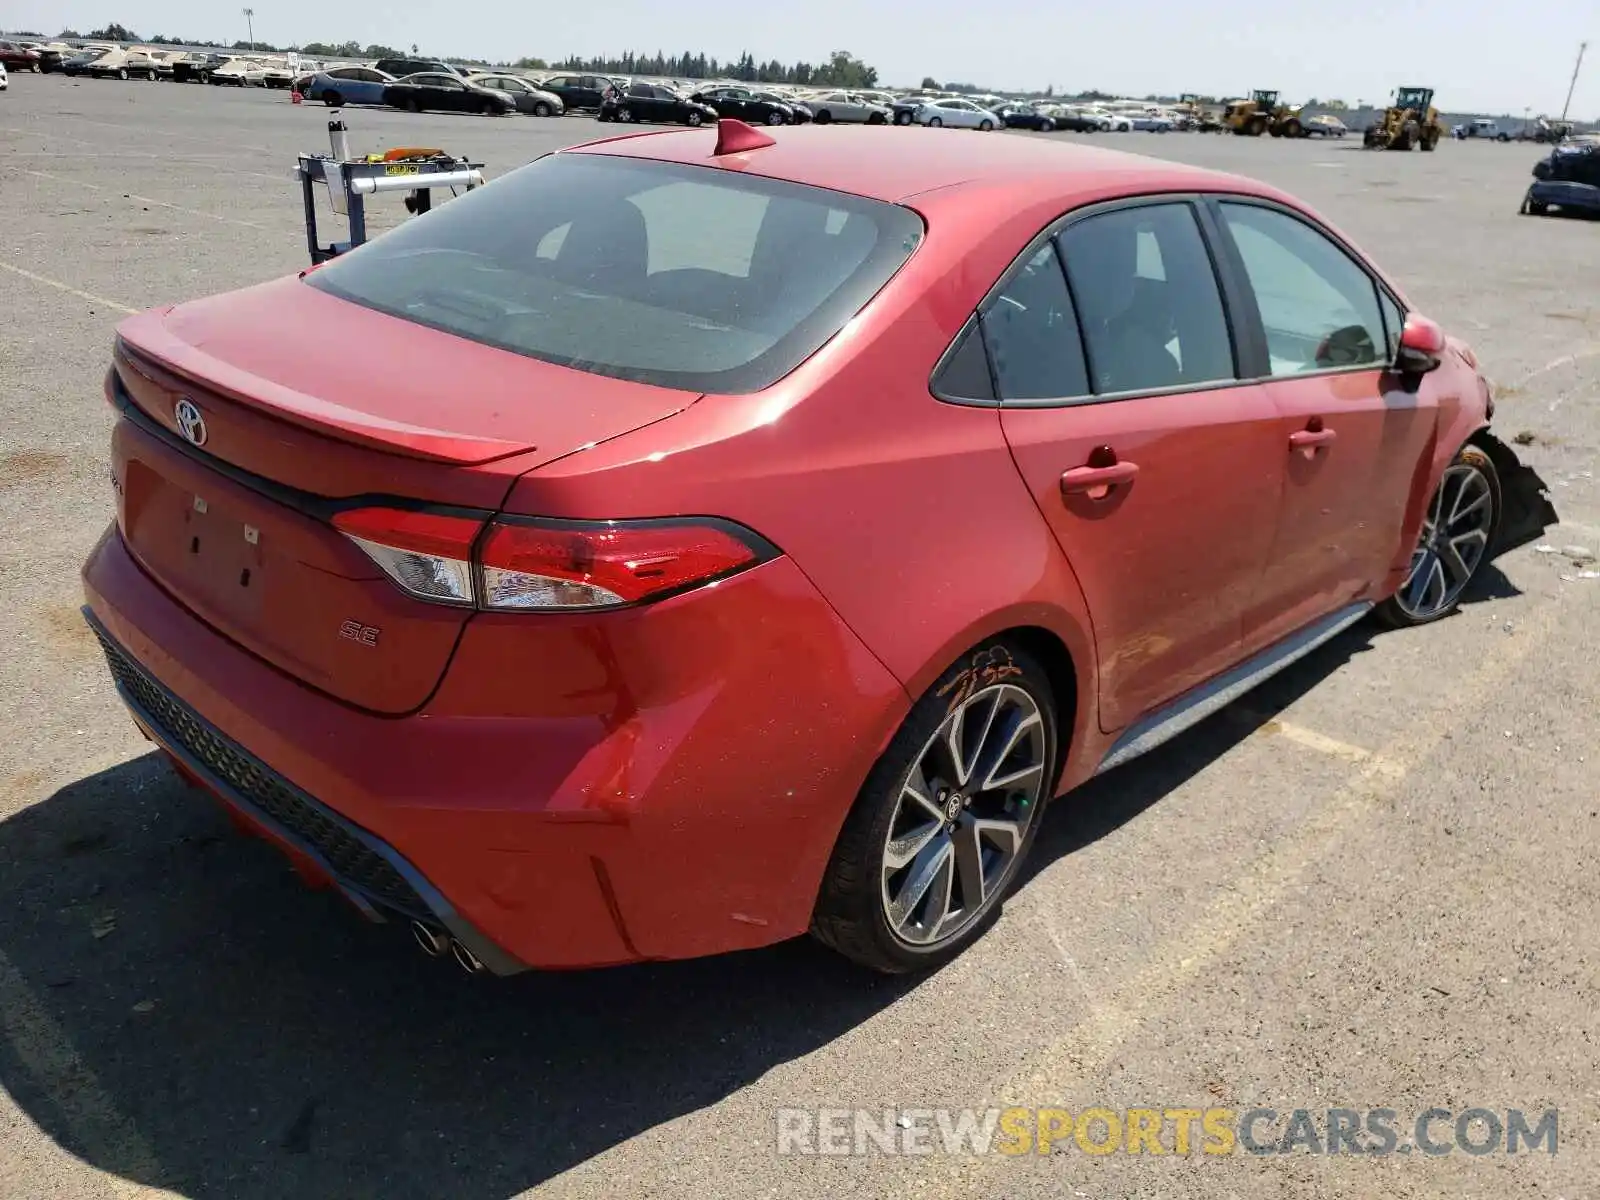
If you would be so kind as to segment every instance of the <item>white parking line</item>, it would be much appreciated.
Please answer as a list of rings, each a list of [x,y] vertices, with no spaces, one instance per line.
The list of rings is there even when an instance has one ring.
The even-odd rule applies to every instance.
[[[52,279],[4,262],[0,262],[0,269],[37,283],[56,289],[102,307],[128,315],[134,315],[139,311],[89,292],[78,289],[60,281]]]
[[[100,1082],[74,1049],[69,1035],[45,1010],[27,982],[9,959],[0,951],[0,1034],[23,1068],[56,1108],[85,1157],[97,1167],[113,1174],[107,1181],[113,1194],[127,1196],[174,1195],[133,1181],[161,1179],[162,1169],[154,1153],[132,1122],[120,1113]]]
[[[224,216],[131,193],[123,193],[127,198],[143,204],[156,206],[216,221],[262,230],[266,227],[257,223],[236,218]],[[115,190],[84,181],[71,179],[48,172],[35,169],[24,169],[20,173],[98,192],[109,192]]]

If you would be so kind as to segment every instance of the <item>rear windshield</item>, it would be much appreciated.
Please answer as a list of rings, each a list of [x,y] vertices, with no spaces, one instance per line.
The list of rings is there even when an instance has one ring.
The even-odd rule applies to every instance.
[[[912,253],[924,232],[920,217],[903,207],[840,193],[719,170],[593,154],[557,154],[544,158],[413,220],[304,277],[307,284],[347,300],[472,340],[590,372],[699,392],[738,393],[762,390],[810,356],[866,304]]]

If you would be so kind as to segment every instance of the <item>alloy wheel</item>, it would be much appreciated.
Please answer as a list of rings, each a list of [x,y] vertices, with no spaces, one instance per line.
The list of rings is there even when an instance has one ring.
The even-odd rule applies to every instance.
[[[887,925],[898,940],[923,950],[956,938],[998,899],[1018,863],[1047,782],[1047,731],[1039,706],[1027,690],[1002,682],[973,692],[954,705],[905,774],[882,851],[880,893]]]
[[[1433,497],[1409,571],[1394,600],[1412,620],[1427,620],[1454,605],[1485,559],[1494,525],[1495,505],[1491,482],[1482,470],[1470,462],[1458,462],[1448,467]]]

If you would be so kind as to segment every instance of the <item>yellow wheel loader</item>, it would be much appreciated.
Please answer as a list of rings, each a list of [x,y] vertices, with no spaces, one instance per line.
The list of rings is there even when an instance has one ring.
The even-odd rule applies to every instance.
[[[1290,106],[1280,102],[1278,90],[1255,90],[1249,98],[1229,102],[1224,112],[1224,126],[1236,135],[1258,137],[1265,133],[1275,137],[1301,138],[1307,135],[1299,106]]]
[[[1368,148],[1408,151],[1415,147],[1425,151],[1433,151],[1445,133],[1437,110],[1433,105],[1434,89],[1418,87],[1400,87],[1396,92],[1393,101],[1380,120],[1367,127],[1364,136],[1364,146]]]

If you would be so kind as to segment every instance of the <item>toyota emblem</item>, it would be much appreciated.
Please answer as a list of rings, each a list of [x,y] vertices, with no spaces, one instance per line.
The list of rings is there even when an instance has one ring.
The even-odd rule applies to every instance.
[[[207,431],[204,419],[196,404],[190,398],[182,397],[175,403],[174,414],[179,430],[186,440],[197,446],[203,445],[207,437]]]

